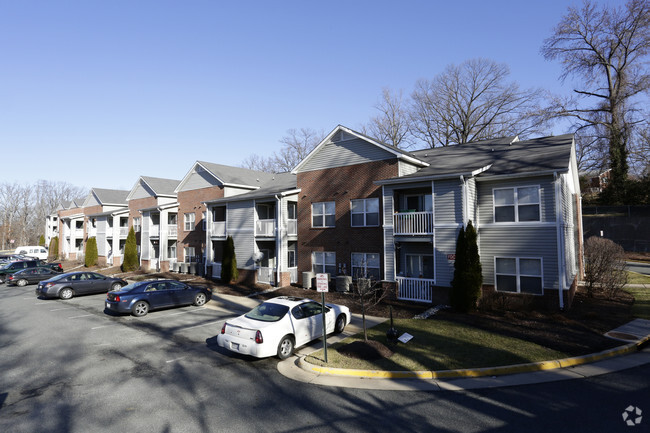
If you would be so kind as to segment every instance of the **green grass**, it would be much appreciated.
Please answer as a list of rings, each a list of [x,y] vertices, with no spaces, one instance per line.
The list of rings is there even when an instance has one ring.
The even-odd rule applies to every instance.
[[[632,306],[632,315],[636,317],[650,320],[650,288],[626,288],[625,290],[631,294],[632,294],[634,298],[634,302]]]
[[[628,272],[628,284],[650,284],[650,276],[634,272]]]
[[[563,358],[569,355],[525,341],[477,329],[464,325],[442,320],[429,320],[401,319],[394,322],[400,335],[405,332],[415,337],[407,343],[400,343],[395,347],[387,345],[386,334],[389,324],[385,322],[368,330],[368,338],[384,343],[396,353],[391,358],[384,358],[374,361],[366,361],[346,357],[338,353],[336,349],[342,345],[358,340],[363,340],[363,334],[358,334],[347,338],[340,342],[328,347],[328,364],[325,363],[323,349],[306,357],[307,362],[317,365],[339,368],[362,369],[398,371],[439,370],[488,367],[542,361]]]

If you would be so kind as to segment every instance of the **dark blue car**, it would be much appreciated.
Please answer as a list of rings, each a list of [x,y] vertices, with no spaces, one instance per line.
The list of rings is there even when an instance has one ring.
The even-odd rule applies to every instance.
[[[176,306],[191,305],[201,306],[211,299],[211,288],[194,286],[173,280],[156,280],[132,283],[118,290],[108,292],[105,307],[108,311],[119,313],[129,313],[138,317],[146,315],[151,310]]]

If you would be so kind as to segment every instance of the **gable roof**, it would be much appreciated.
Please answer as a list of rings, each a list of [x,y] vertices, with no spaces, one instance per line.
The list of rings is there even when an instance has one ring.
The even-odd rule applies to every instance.
[[[220,184],[224,186],[240,187],[253,189],[257,189],[264,183],[273,179],[274,174],[255,170],[201,161],[197,161],[178,185],[175,190],[176,194],[179,192],[192,174],[201,170],[206,172],[210,175]]]
[[[363,134],[341,125],[338,125],[291,171],[294,174],[299,172],[308,165],[310,161],[321,151],[324,146],[339,141],[334,138],[339,134],[343,133],[361,140],[380,149],[398,159],[407,161],[417,166],[424,167],[429,164],[415,157],[410,153],[396,147],[379,141]]]
[[[300,191],[297,188],[297,178],[295,174],[287,172],[275,174],[273,178],[265,183],[258,189],[249,192],[207,201],[203,203],[210,204],[221,203],[237,201],[267,198],[279,195],[285,195],[288,193]]]
[[[126,198],[129,192],[130,191],[124,190],[103,189],[97,188],[92,188],[91,194],[95,196],[101,205],[127,205]]]
[[[412,154],[428,162],[429,166],[421,169],[415,173],[397,178],[387,179],[375,182],[379,184],[399,183],[417,180],[474,175],[478,175],[482,178],[501,176],[517,176],[568,171],[574,144],[574,134],[544,137],[520,141],[514,140],[510,137],[416,151]]]
[[[175,189],[177,188],[180,182],[179,180],[145,176],[140,176],[132,188],[128,193],[126,200],[131,200],[139,186],[143,185],[144,186],[153,193],[155,197],[165,196],[170,197],[176,197]]]

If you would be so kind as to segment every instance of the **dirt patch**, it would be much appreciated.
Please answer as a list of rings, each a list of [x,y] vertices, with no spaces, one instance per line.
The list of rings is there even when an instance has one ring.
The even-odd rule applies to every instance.
[[[394,354],[391,350],[383,344],[374,340],[370,340],[366,341],[356,341],[338,348],[337,351],[344,356],[351,358],[367,360],[371,361],[382,358],[389,358]]]

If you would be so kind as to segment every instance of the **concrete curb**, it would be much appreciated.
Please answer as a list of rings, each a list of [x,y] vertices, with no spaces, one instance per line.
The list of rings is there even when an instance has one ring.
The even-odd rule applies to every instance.
[[[300,356],[297,363],[300,368],[312,374],[345,377],[350,377],[372,379],[440,379],[469,378],[489,376],[497,376],[521,373],[527,373],[573,367],[633,353],[639,351],[644,345],[650,341],[650,334],[638,341],[611,349],[587,355],[556,360],[485,368],[432,371],[389,371],[348,369],[316,366],[305,361],[305,356]]]

